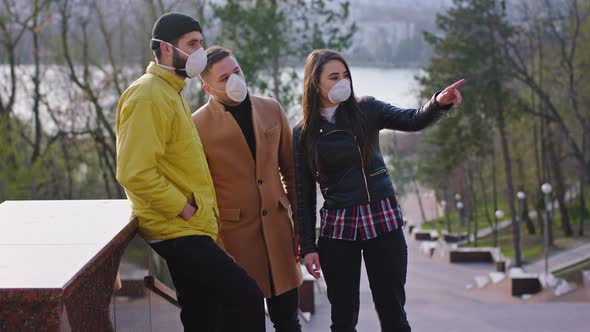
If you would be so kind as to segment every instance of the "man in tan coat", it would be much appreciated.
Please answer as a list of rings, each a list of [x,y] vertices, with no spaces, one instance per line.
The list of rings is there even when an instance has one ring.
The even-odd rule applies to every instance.
[[[266,298],[269,315],[277,331],[301,331],[298,316],[298,288],[302,282],[299,259],[297,220],[293,208],[296,204],[292,134],[282,106],[276,100],[249,95],[243,74],[236,59],[229,50],[215,45],[207,50],[207,66],[201,74],[204,89],[210,96],[209,102],[193,114],[193,120],[199,132],[215,187],[221,220],[219,237],[222,246],[256,281]]]

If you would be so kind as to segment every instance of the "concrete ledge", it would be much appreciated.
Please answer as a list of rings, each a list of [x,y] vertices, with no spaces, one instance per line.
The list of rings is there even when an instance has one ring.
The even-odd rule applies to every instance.
[[[499,260],[499,254],[497,253],[498,249],[496,248],[458,248],[450,250],[450,263],[463,262],[495,262]]]
[[[414,229],[413,233],[414,235],[415,240],[424,241],[434,241],[438,240],[439,236],[438,232],[435,230],[430,230]]]
[[[444,242],[453,243],[461,242],[467,240],[468,237],[466,233],[460,233],[462,234],[456,233],[449,233],[445,231],[442,232]]]
[[[520,296],[526,294],[534,294],[538,293],[542,290],[542,286],[540,281],[537,275],[531,274],[526,274],[518,276],[511,276],[511,290],[512,296]]]

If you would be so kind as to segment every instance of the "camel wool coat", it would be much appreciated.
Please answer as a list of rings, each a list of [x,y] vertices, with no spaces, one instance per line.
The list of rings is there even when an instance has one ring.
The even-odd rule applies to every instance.
[[[207,103],[194,113],[192,117],[200,136],[215,188],[220,214],[220,230],[219,235],[223,246],[257,283],[266,298],[278,295],[300,286],[303,280],[297,257],[298,227],[295,210],[296,200],[292,133],[284,111],[279,102],[273,99],[254,96],[250,96],[252,107],[252,118],[256,147],[256,162],[253,157],[240,127],[230,112],[225,111],[224,105],[211,98]],[[271,290],[271,275],[274,288],[274,295]]]

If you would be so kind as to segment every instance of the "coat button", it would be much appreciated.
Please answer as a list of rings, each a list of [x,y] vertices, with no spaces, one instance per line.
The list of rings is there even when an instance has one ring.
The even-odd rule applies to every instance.
[[[267,211],[265,208],[263,211],[262,209],[262,216],[266,216],[268,212]]]
[[[259,186],[262,186],[263,182],[263,180],[259,179],[257,182]]]

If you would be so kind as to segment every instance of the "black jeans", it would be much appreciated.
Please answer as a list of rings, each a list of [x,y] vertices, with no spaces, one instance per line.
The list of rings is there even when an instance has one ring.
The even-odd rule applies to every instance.
[[[402,229],[398,229],[373,239],[362,241],[355,241],[339,240],[321,237],[318,242],[318,249],[322,271],[327,285],[328,296],[331,306],[332,332],[355,332],[359,311],[359,295],[361,264],[361,253],[364,259],[373,299],[383,332],[409,332],[410,328],[404,308],[405,302],[405,285],[407,269],[407,247]]]
[[[181,306],[181,318],[185,331],[225,331],[229,332],[242,331],[250,331],[254,332],[265,331],[265,320],[263,296],[255,281],[207,236],[188,236],[151,244],[152,248],[166,260],[174,285],[177,291],[178,300]]]
[[[295,288],[277,296],[274,296],[266,300],[269,316],[272,322],[276,332],[301,332],[301,327],[298,316],[299,297],[298,288]]]

